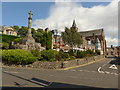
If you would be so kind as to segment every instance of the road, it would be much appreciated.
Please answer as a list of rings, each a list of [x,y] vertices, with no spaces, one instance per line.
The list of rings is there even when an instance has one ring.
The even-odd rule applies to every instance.
[[[34,88],[34,90],[38,89],[39,87],[46,88],[59,88],[61,87],[66,88],[64,87],[73,88],[87,88],[108,89],[112,89],[114,90],[118,88],[118,75],[119,77],[118,69],[113,69],[109,68],[111,65],[115,64],[117,68],[119,68],[119,65],[113,62],[116,62],[116,59],[114,58],[106,58],[108,59],[101,60],[101,61],[90,64],[80,67],[63,70],[55,70],[39,69],[17,68],[11,68],[3,67],[2,79],[3,77],[2,84],[3,90],[7,88],[12,88],[10,87],[18,88],[22,87],[27,88]]]

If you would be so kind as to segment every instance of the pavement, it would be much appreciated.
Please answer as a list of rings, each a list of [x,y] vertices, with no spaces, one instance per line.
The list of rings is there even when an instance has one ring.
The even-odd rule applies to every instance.
[[[119,78],[118,80],[119,74],[118,70],[119,68],[119,64],[115,63],[117,62],[116,58],[106,58],[108,59],[100,60],[100,61],[89,64],[87,64],[82,66],[69,68],[70,69],[58,70],[40,69],[30,68],[32,69],[22,68],[17,68],[3,67],[2,70],[2,86],[3,90],[7,90],[10,88],[15,89],[15,90],[19,88],[21,89],[26,88],[24,89],[28,88],[32,89],[33,88],[35,90],[41,88],[85,88],[100,89],[109,89],[113,90],[118,89],[118,84]],[[112,65],[117,67],[117,69],[108,68]]]

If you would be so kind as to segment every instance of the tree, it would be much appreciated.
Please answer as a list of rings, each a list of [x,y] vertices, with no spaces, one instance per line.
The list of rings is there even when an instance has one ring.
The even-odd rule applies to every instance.
[[[41,44],[44,44],[42,45],[46,46],[46,50],[48,50],[52,48],[52,32],[50,31],[46,32],[44,32],[43,37]]]
[[[70,28],[70,29],[66,27],[65,28],[65,32],[62,32],[62,38],[65,44],[67,44],[73,48],[77,46],[78,48],[83,42],[83,41],[79,32],[75,31],[74,28]]]
[[[15,25],[13,27],[15,31],[18,31],[20,29],[19,26]]]
[[[28,27],[22,26],[18,31],[18,35],[22,36],[20,37],[25,37],[27,33],[28,29]]]
[[[35,31],[36,30],[32,29],[32,33],[33,37],[34,38],[36,42],[41,43],[42,46],[46,46],[46,50],[48,50],[52,48],[52,32],[50,31],[42,31],[44,30],[39,28]]]

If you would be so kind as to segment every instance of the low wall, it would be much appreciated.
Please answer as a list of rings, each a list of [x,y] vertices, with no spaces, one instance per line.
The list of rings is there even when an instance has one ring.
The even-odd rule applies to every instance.
[[[83,58],[73,60],[65,61],[56,61],[52,62],[44,61],[37,61],[32,64],[26,65],[17,65],[19,66],[14,65],[10,65],[12,68],[12,66],[15,67],[22,67],[29,68],[27,67],[31,68],[35,68],[46,69],[57,69],[70,67],[79,65],[86,64],[86,63],[94,61],[99,60],[103,58],[105,58],[105,56],[103,55],[98,55],[100,56],[95,56],[91,57]]]
[[[46,62],[41,61],[43,62],[39,61],[35,62],[29,66],[31,67],[38,68],[51,69],[57,69],[70,67],[80,65],[85,64],[89,62],[99,60],[103,58],[105,58],[105,56],[104,55],[100,55],[98,56],[89,57],[85,58],[72,60],[67,61],[63,61],[49,62],[46,61]]]

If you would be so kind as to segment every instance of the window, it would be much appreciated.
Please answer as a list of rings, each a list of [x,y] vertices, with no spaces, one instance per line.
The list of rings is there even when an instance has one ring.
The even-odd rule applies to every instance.
[[[89,40],[87,40],[87,45],[90,45],[91,43],[91,41]]]

